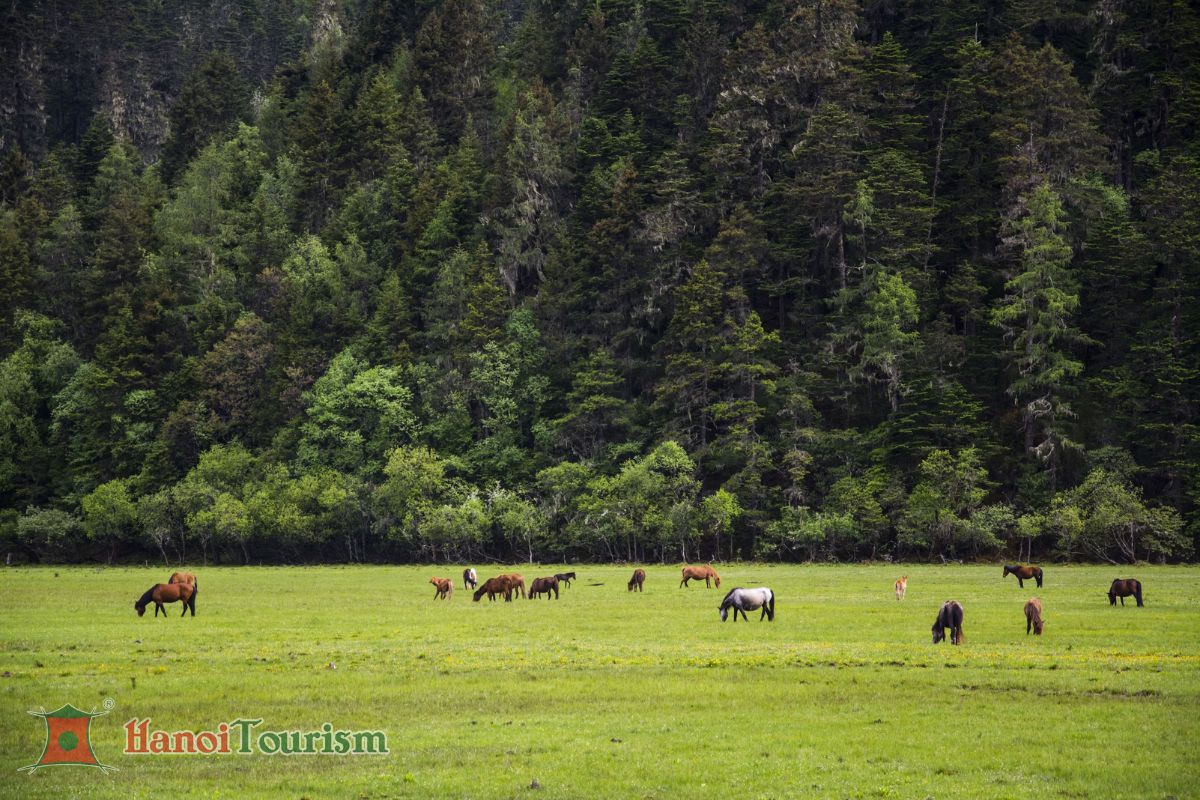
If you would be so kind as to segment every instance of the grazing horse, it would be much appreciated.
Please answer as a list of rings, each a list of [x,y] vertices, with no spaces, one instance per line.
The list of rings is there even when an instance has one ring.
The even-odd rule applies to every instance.
[[[945,628],[951,628],[951,644],[960,645],[964,639],[962,627],[963,615],[963,606],[957,601],[946,601],[942,606],[932,627],[933,643],[936,644],[945,639]]]
[[[1121,605],[1124,606],[1124,598],[1130,596],[1134,596],[1138,607],[1143,607],[1142,588],[1140,581],[1133,579],[1116,579],[1113,582],[1108,593],[1108,597],[1110,601],[1110,605],[1116,605],[1117,598],[1121,598]]]
[[[536,598],[541,594],[545,594],[548,601],[552,591],[556,600],[559,598],[559,581],[557,577],[554,577],[541,577],[533,579],[529,587],[528,597],[532,600]]]
[[[723,623],[726,621],[729,607],[734,608],[734,620],[737,621],[738,613],[747,621],[746,610],[755,610],[761,608],[760,621],[765,618],[769,621],[773,621],[775,608],[775,598],[772,590],[766,587],[747,589],[738,587],[729,591],[718,609]]]
[[[1038,598],[1034,597],[1027,601],[1024,607],[1024,611],[1027,621],[1027,635],[1032,631],[1037,635],[1042,635],[1044,622],[1042,618],[1043,608],[1042,602]]]
[[[1002,577],[1007,577],[1008,574],[1014,574],[1018,579],[1019,587],[1023,589],[1023,580],[1032,578],[1036,580],[1037,587],[1042,589],[1043,581],[1043,572],[1041,568],[1036,566],[1020,566],[1005,565]]]
[[[576,573],[574,571],[570,572],[553,575],[559,582],[564,584],[569,587],[571,581],[576,579]]]
[[[430,577],[430,583],[435,586],[435,599],[448,599],[452,596],[453,590],[453,584],[452,579],[436,577]]]
[[[628,583],[627,591],[634,591],[635,589],[640,592],[644,591],[643,586],[646,577],[646,573],[644,569],[638,568],[634,570],[631,578]]]
[[[899,578],[894,584],[894,589],[897,601],[902,601],[906,593],[907,581],[907,574]]]
[[[139,617],[143,616],[147,605],[151,602],[155,602],[155,617],[161,612],[165,618],[167,613],[163,604],[182,601],[183,607],[182,616],[186,615],[190,607],[193,618],[195,614],[195,599],[198,589],[195,584],[181,583],[173,584],[156,584],[148,590],[136,601],[134,605]]]
[[[486,592],[488,596],[489,601],[494,601],[497,595],[504,595],[505,601],[511,601],[512,584],[507,577],[502,575],[489,579],[479,586],[473,595],[473,601],[477,603]]]
[[[466,568],[463,573],[463,583],[465,588],[475,589],[478,585],[477,574],[474,568]]]
[[[516,590],[522,598],[526,598],[526,587],[524,579],[522,575],[518,573],[510,573],[500,576],[509,580],[510,586],[510,591]]]
[[[185,583],[186,584],[197,585],[197,580],[194,574],[187,572],[175,572],[170,577],[168,581],[169,584]]]
[[[705,580],[706,588],[711,588],[711,581],[715,581],[716,588],[720,588],[720,578],[716,571],[709,565],[703,566],[686,566],[682,568],[682,578],[680,586],[685,588],[690,580]]]

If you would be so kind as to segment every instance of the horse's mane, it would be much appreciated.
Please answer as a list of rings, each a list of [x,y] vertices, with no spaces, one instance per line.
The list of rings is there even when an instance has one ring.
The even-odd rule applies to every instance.
[[[726,605],[730,600],[731,597],[734,592],[739,591],[742,587],[734,587],[726,594],[722,601],[722,606]]]
[[[157,588],[158,584],[155,584],[148,589],[135,604],[135,606],[145,607],[147,605],[153,600],[152,596],[155,589]]]

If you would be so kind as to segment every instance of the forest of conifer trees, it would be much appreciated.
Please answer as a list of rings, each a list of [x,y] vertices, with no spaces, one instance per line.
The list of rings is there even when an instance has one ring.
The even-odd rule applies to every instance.
[[[1186,0],[228,0],[61,4],[29,0],[0,21],[0,366],[0,547],[16,560],[162,560],[246,562],[506,560],[937,559],[1191,560],[1200,530],[1200,12]]]

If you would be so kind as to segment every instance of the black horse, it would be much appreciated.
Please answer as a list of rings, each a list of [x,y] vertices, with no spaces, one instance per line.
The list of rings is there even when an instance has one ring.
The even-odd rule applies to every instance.
[[[1002,577],[1007,577],[1008,574],[1014,574],[1018,579],[1019,587],[1023,589],[1023,580],[1032,578],[1036,579],[1037,588],[1041,588],[1043,584],[1043,572],[1041,568],[1036,566],[1019,566],[1005,565]]]
[[[1116,605],[1117,598],[1120,598],[1122,607],[1124,604],[1124,598],[1132,595],[1135,599],[1138,607],[1143,607],[1142,588],[1140,581],[1134,579],[1116,579],[1113,582],[1108,593],[1108,597],[1110,601],[1110,605]]]
[[[564,584],[569,587],[572,580],[576,579],[576,573],[572,571],[573,572],[562,573],[554,575],[554,576],[559,582]]]
[[[963,615],[963,606],[957,601],[946,601],[942,606],[932,627],[932,641],[935,645],[945,639],[945,629],[950,627],[951,633],[950,641],[954,645],[960,645],[964,638],[962,629]]]

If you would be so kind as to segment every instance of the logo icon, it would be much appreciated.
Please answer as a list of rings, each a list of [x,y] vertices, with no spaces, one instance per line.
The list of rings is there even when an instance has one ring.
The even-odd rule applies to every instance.
[[[114,771],[118,768],[99,763],[92,748],[89,735],[91,719],[108,713],[116,704],[110,697],[103,701],[103,711],[83,711],[67,703],[53,712],[39,711],[28,711],[30,715],[42,718],[46,723],[47,737],[44,749],[36,763],[17,769],[32,773],[43,767],[70,765],[98,767],[102,772]]]

